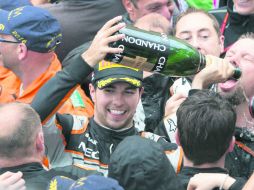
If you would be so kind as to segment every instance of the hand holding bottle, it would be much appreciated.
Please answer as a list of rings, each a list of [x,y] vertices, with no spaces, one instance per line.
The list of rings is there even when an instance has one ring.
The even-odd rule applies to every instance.
[[[206,55],[206,67],[196,74],[192,82],[192,88],[199,89],[207,88],[210,84],[216,83],[223,82],[227,80],[232,77],[236,78],[240,78],[239,73],[235,73],[238,72],[239,72],[230,62],[225,59],[223,59],[210,55]]]
[[[120,21],[122,20],[122,16],[118,16],[114,18],[105,23],[105,25],[98,31],[91,44],[87,51],[86,51],[81,55],[84,60],[92,67],[96,65],[99,61],[103,60],[106,54],[109,53],[121,53],[123,50],[120,48],[113,48],[108,45],[110,43],[120,40],[124,38],[124,34],[122,34],[112,35],[122,28],[125,27],[125,23],[121,23]]]

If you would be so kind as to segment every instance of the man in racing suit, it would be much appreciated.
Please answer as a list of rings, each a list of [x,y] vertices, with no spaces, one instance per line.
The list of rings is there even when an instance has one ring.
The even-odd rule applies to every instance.
[[[107,53],[119,53],[123,50],[119,48],[109,48],[108,43],[124,38],[124,35],[120,34],[111,36],[126,24],[122,23],[115,24],[121,20],[121,16],[108,21],[97,34],[88,50],[81,55],[76,55],[75,61],[69,64],[44,86],[39,92],[33,101],[32,106],[39,114],[43,122],[47,124],[48,128],[58,127],[58,140],[52,146],[56,147],[54,151],[50,146],[51,155],[57,154],[68,155],[70,157],[65,156],[66,163],[79,165],[82,167],[97,170],[107,175],[109,159],[111,154],[121,140],[128,136],[135,135],[140,135],[153,140],[161,144],[166,154],[177,172],[180,169],[182,160],[182,150],[175,144],[171,144],[161,137],[151,133],[138,131],[133,124],[133,117],[138,103],[143,92],[142,83],[142,72],[136,69],[117,65],[109,62],[100,62]],[[56,118],[59,125],[56,126],[48,124],[52,121],[52,116],[61,105],[64,99],[68,97],[78,84],[81,84],[92,71],[94,66],[94,75],[92,80],[92,84],[89,85],[91,97],[95,104],[95,110],[94,117],[90,120],[85,116],[61,115],[57,113]],[[52,141],[52,137],[48,136],[46,138]],[[58,141],[61,135],[62,142]]]

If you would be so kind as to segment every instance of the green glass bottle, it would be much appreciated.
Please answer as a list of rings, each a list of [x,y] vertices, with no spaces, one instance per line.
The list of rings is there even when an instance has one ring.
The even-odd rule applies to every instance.
[[[172,76],[185,76],[192,75],[196,73],[206,66],[206,60],[205,56],[198,52],[198,50],[193,47],[182,40],[179,39],[172,36],[167,36],[159,33],[142,30],[137,28],[129,25],[119,31],[119,33],[125,34],[125,38],[121,40],[115,42],[110,45],[113,47],[118,47],[124,49],[123,53],[119,54],[106,54],[105,60],[114,62],[152,72],[157,72]]]

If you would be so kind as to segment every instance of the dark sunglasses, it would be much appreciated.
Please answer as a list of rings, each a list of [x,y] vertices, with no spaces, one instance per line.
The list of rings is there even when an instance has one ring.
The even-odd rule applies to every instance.
[[[7,43],[19,43],[21,42],[7,40],[2,38],[0,38],[0,42]]]

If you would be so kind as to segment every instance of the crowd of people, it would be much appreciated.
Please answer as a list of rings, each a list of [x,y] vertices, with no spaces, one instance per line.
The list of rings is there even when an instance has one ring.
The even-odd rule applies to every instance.
[[[0,190],[53,190],[82,189],[97,190],[101,189],[136,190],[217,190],[254,190],[254,118],[253,114],[254,78],[254,0],[209,0],[205,1],[179,0],[60,0],[56,1],[40,0],[0,0]],[[128,25],[162,35],[171,35],[190,45],[212,62],[195,75],[181,77],[167,76],[104,60],[107,54],[123,54],[124,48],[110,46],[114,42],[124,39],[125,35],[117,32]]]

